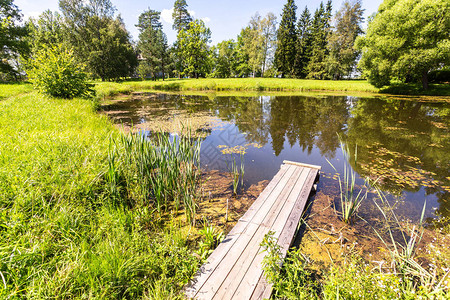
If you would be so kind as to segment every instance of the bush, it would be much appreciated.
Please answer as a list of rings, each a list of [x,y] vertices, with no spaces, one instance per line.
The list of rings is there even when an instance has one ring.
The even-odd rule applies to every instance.
[[[56,97],[64,98],[83,97],[89,97],[93,94],[92,85],[87,82],[87,74],[82,71],[82,67],[76,63],[72,50],[67,50],[61,45],[42,49],[38,51],[30,64],[28,72],[28,77],[33,83],[36,89],[43,93]]]

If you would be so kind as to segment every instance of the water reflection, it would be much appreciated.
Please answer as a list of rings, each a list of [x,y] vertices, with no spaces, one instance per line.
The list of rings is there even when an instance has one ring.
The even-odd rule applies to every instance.
[[[188,120],[205,133],[202,149],[202,163],[210,168],[227,169],[227,156],[221,153],[221,147],[244,146],[248,148],[245,156],[246,164],[246,183],[251,184],[264,179],[271,179],[284,159],[322,165],[325,172],[333,172],[326,159],[337,167],[341,166],[342,155],[339,149],[339,136],[353,149],[358,145],[357,164],[352,167],[363,177],[376,178],[385,190],[402,196],[415,212],[420,211],[423,201],[427,199],[430,213],[435,206],[437,215],[450,217],[450,131],[450,104],[432,104],[410,101],[353,98],[345,96],[322,96],[318,97],[300,96],[218,97],[150,94],[133,97],[131,101],[123,101],[104,107],[116,121],[149,129],[164,128],[164,122],[172,122],[177,119]],[[320,182],[323,189],[336,183],[330,179],[325,178]]]

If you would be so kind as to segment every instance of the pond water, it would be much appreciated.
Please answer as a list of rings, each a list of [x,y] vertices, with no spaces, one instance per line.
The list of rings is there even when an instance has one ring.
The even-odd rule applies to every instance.
[[[244,188],[261,180],[269,180],[276,174],[284,159],[322,166],[322,174],[318,188],[336,197],[339,190],[336,174],[330,163],[336,168],[338,173],[342,173],[343,157],[339,139],[349,146],[352,168],[360,176],[359,185],[363,182],[362,178],[377,179],[384,192],[395,195],[397,212],[406,217],[417,220],[426,200],[426,216],[431,218],[450,219],[450,104],[374,98],[362,98],[346,96],[282,96],[195,96],[164,94],[144,94],[140,93],[102,107],[116,121],[145,131],[162,130],[174,134],[180,126],[187,125],[196,130],[203,138],[201,160],[204,168],[229,171],[233,158],[238,166],[242,156],[235,152],[244,151]]]

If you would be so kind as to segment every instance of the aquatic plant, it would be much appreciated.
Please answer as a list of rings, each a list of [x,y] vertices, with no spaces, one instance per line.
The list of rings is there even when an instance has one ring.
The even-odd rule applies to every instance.
[[[340,175],[338,179],[340,191],[340,212],[342,220],[346,223],[351,223],[357,212],[361,204],[367,197],[368,190],[369,186],[367,180],[365,180],[363,186],[357,192],[356,183],[357,174],[353,170],[350,164],[350,154],[349,147],[340,140],[340,144],[342,152],[344,159],[343,172],[343,176],[342,180]],[[357,146],[355,146],[354,162],[356,165],[357,155]],[[336,168],[335,168],[331,162],[327,158],[327,161],[333,169],[337,172]]]
[[[142,204],[151,204],[159,214],[171,207],[177,212],[182,206],[188,222],[194,223],[196,210],[195,200],[200,180],[200,152],[201,142],[199,138],[192,138],[189,129],[185,135],[173,137],[159,132],[154,133],[149,137],[141,133],[120,135],[117,142],[121,147],[114,147],[108,156],[109,164],[108,172],[106,177],[110,186],[114,185],[117,176],[109,176],[110,171],[122,168],[124,189],[128,191],[129,196]]]
[[[237,191],[239,184],[239,180],[240,174],[238,168],[236,164],[236,161],[232,153],[231,156],[231,174],[232,178],[233,194],[236,195],[237,195]]]
[[[232,153],[230,154],[231,158],[231,162],[230,171],[232,179],[233,193],[236,197],[239,185],[243,188],[244,181],[245,167],[245,163],[244,158],[245,152],[239,152],[240,158],[240,163],[239,168],[236,162],[236,160]]]
[[[208,225],[206,221],[205,220],[203,228],[200,230],[201,240],[199,243],[199,254],[202,259],[206,259],[213,251],[225,237],[222,231],[220,231],[215,227],[211,225]]]
[[[409,285],[408,289],[416,289],[420,286],[423,292],[434,294],[439,294],[444,292],[449,288],[445,286],[444,281],[448,277],[450,270],[448,270],[439,280],[435,273],[431,273],[415,260],[417,245],[421,242],[424,232],[423,223],[426,206],[425,200],[420,219],[418,224],[409,226],[401,223],[393,208],[389,202],[385,194],[377,187],[375,187],[379,198],[373,201],[383,217],[383,221],[388,235],[388,242],[379,232],[379,231],[372,227],[379,238],[388,250],[391,257],[391,266],[396,274],[401,277],[404,284]],[[400,240],[396,239],[394,236],[400,236]],[[396,235],[393,231],[401,233]]]

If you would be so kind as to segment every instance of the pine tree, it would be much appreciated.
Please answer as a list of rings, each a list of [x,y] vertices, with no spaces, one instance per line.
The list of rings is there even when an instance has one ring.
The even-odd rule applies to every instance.
[[[310,58],[312,38],[311,35],[311,16],[309,11],[306,6],[300,17],[297,27],[297,41],[295,66],[296,76],[300,78],[305,78],[307,74],[307,68]]]
[[[193,19],[189,13],[187,8],[188,6],[186,2],[186,0],[176,0],[174,4],[174,6],[172,16],[174,22],[172,27],[175,30],[179,33],[181,29],[187,29],[189,25],[193,20]]]
[[[165,34],[162,30],[162,25],[160,21],[160,12],[150,9],[143,12],[139,17],[139,22],[136,26],[140,29],[138,48],[140,52],[142,59],[139,64],[139,72],[143,78],[148,72],[152,74],[154,79],[156,79],[156,74],[160,72],[162,73],[162,79],[164,80],[166,71],[168,46],[167,42],[167,38]]]
[[[328,51],[326,48],[328,35],[330,31],[330,23],[332,7],[331,0],[329,0],[326,5],[326,9],[321,1],[319,8],[315,12],[314,17],[312,23],[311,31],[312,39],[312,49],[310,59],[307,68],[308,73],[307,77],[317,79],[325,79],[327,74],[326,69],[326,60],[328,55]]]
[[[296,6],[294,0],[288,0],[286,4],[283,9],[281,22],[277,34],[277,48],[275,54],[275,64],[279,72],[281,72],[282,77],[287,76],[293,76],[295,72],[295,67],[294,69],[296,46],[297,41],[296,24],[297,21],[296,16]]]

